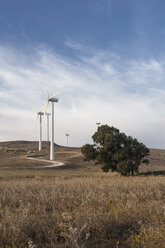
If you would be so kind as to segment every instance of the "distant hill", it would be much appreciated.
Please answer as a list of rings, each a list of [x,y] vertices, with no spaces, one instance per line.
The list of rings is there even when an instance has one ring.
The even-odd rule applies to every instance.
[[[10,141],[0,142],[0,146],[5,147],[12,148],[16,148],[31,149],[38,149],[38,141],[26,141],[20,140],[22,141]],[[43,147],[47,147],[49,146],[49,142],[43,141],[42,143]],[[59,145],[54,144],[57,146]]]
[[[27,162],[26,156],[42,157],[49,160],[49,149],[50,145],[49,142],[45,141],[42,142],[43,149],[39,153],[38,148],[38,141],[8,141],[4,142],[0,142],[0,167],[11,166],[13,167],[19,165],[18,168],[19,167],[23,164],[24,166],[28,165],[29,168],[32,162],[29,161]],[[89,163],[88,162],[84,162],[84,159],[81,153],[80,148],[75,148],[60,146],[56,144],[55,145],[55,160],[64,162],[69,165],[84,166],[95,166],[93,162]],[[163,149],[152,149],[154,148],[150,149],[150,158],[149,156],[150,164],[148,165],[144,165],[140,166],[140,172],[156,171],[158,172],[165,171],[165,150]],[[36,164],[37,166],[37,160],[36,162],[35,160]]]

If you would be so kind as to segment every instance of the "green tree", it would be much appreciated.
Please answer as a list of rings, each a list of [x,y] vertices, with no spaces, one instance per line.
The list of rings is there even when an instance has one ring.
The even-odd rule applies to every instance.
[[[85,153],[85,161],[95,160],[96,156],[96,149],[94,149],[94,146],[89,144],[84,145],[81,149],[81,151],[84,155]]]
[[[118,129],[114,127],[110,127],[107,125],[101,125],[92,137],[94,143],[93,145],[87,144],[81,148],[82,153],[87,161],[93,160],[97,163],[102,164],[102,171],[108,172],[109,170],[116,171],[126,176],[131,174],[132,176],[138,172],[139,167],[141,163],[149,163],[149,159],[144,158],[150,154],[149,150],[143,143],[139,143],[136,138],[135,140],[130,136],[126,136],[126,134],[122,133]]]

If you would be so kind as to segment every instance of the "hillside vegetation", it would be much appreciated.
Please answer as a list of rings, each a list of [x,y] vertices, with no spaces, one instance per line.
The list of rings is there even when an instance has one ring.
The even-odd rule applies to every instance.
[[[38,176],[32,179],[21,180],[2,180],[0,183],[0,247],[47,247],[51,248],[56,247],[94,247],[147,247],[153,248],[165,247],[165,181],[163,177],[149,177],[123,178],[113,177],[103,174],[86,178],[58,178],[44,179]]]
[[[42,161],[28,160],[27,156],[40,158],[49,159],[49,146],[48,142],[43,142],[43,147],[42,151],[38,152],[38,142],[16,141],[10,142],[0,142],[0,169],[6,167],[15,169],[15,168],[19,169],[20,168],[34,169],[42,166],[46,166],[48,164]],[[101,171],[101,166],[97,165],[97,167],[94,162],[85,162],[83,157],[79,148],[70,148],[58,146],[56,144],[55,149],[55,160],[66,163],[66,166],[62,168],[56,168],[56,170],[66,169],[69,171],[72,169],[76,169],[78,173],[79,169],[85,168],[94,170]],[[150,157],[149,155],[150,165],[144,165],[144,164],[139,167],[139,171],[144,173],[151,172],[158,172],[158,174],[165,174],[165,150],[161,149],[150,149]]]
[[[140,167],[141,175],[134,177],[121,177],[116,173],[103,173],[100,166],[90,163],[84,161],[79,149],[75,149],[62,147],[56,147],[55,157],[67,164],[63,167],[48,169],[36,169],[43,163],[39,161],[31,161],[26,159],[26,156],[34,156],[48,158],[48,148],[45,142],[45,147],[41,153],[37,152],[37,143],[32,142],[27,144],[13,143],[1,143],[1,147],[6,147],[0,150],[0,165],[1,169],[0,174],[0,247],[5,248],[65,248],[125,248],[129,247],[161,248],[165,248],[165,177],[160,175],[165,171],[165,150],[151,149],[150,165]],[[156,171],[158,176],[143,176],[155,173]],[[9,164],[7,169],[3,168],[5,164]],[[28,160],[28,166],[25,165]]]

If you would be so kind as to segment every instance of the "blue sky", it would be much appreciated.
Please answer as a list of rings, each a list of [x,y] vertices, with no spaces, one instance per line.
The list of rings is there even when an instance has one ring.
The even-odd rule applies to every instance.
[[[15,46],[37,44],[43,43],[57,49],[61,52],[68,53],[64,42],[69,39],[82,43],[87,43],[91,46],[111,49],[115,52],[119,52],[124,56],[150,56],[157,56],[162,55],[162,49],[164,48],[165,34],[165,29],[164,25],[165,19],[164,13],[165,3],[163,0],[124,0],[75,0],[46,0],[4,0],[0,0],[0,39],[2,43],[13,43]]]
[[[165,1],[160,0],[65,0],[0,0],[0,125],[0,140],[11,140],[20,139],[33,140],[38,138],[34,131],[35,114],[28,105],[33,104],[39,109],[45,102],[45,98],[42,81],[46,82],[50,95],[63,88],[67,90],[59,95],[60,100],[56,108],[56,142],[62,145],[66,143],[64,135],[67,132],[71,133],[70,140],[70,145],[79,146],[91,141],[90,137],[95,129],[95,116],[100,122],[115,126],[127,134],[137,138],[150,147],[165,147],[165,133],[164,129],[165,121],[164,113],[165,95],[165,19],[164,11]]]

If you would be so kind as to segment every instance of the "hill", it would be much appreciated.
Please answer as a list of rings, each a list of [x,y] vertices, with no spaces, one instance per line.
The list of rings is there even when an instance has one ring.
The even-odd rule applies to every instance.
[[[6,142],[0,142],[0,168],[6,168],[4,167],[13,168],[30,168],[32,169],[48,165],[49,163],[49,142],[43,142],[43,147],[42,151],[38,151],[38,142],[30,141],[8,141]],[[62,162],[66,165],[57,169],[73,169],[88,168],[99,169],[100,171],[100,166],[96,166],[93,162],[89,163],[84,161],[80,148],[75,148],[60,146],[55,143],[55,160]],[[150,149],[150,165],[144,165],[140,166],[140,172],[143,173],[152,172],[163,173],[165,170],[165,149]],[[39,161],[35,160],[29,160],[28,157],[38,158],[42,158],[48,160],[48,162]]]

